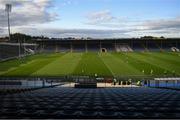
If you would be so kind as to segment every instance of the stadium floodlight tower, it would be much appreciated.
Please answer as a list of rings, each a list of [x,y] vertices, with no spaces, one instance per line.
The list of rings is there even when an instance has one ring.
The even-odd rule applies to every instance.
[[[7,12],[8,22],[8,28],[9,38],[9,42],[11,40],[10,31],[10,24],[9,13],[11,12],[12,6],[11,4],[6,4],[5,7],[5,11]]]

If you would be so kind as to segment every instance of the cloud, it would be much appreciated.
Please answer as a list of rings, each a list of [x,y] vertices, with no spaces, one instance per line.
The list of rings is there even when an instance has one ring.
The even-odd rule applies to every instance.
[[[50,37],[79,37],[77,38],[82,37],[103,38],[118,38],[135,37],[139,37],[147,35],[157,36],[174,37],[180,37],[180,35],[179,18],[177,17],[169,19],[152,20],[137,22],[128,24],[128,22],[126,27],[122,27],[117,29],[111,29],[111,27],[109,27],[109,29],[85,29],[69,29],[45,27],[38,27],[40,28],[33,26],[30,27],[26,26],[18,26],[13,28],[13,32],[19,32],[36,36],[42,35]],[[0,33],[2,31],[8,30],[4,29],[0,29]],[[6,32],[2,32],[1,34],[5,33]]]
[[[133,25],[133,26],[131,30],[132,31],[131,34],[135,36],[135,35],[139,34],[139,36],[142,35],[140,36],[149,35],[157,36],[174,37],[180,37],[180,17],[175,17],[173,18],[165,19],[149,20],[143,21],[139,23]]]
[[[146,21],[141,25],[145,27],[145,29],[150,30],[161,30],[166,29],[164,30],[169,29],[175,29],[180,30],[180,17],[175,17],[177,18],[167,19],[163,19],[151,21],[149,20],[150,21]]]
[[[68,0],[65,1],[61,4],[64,6],[71,5],[72,3],[72,1]]]
[[[56,34],[53,36],[58,35],[60,36],[58,37],[68,37],[66,36],[73,37],[85,37],[100,38],[114,38],[119,36],[120,37],[124,37],[126,36],[127,38],[126,32],[129,32],[125,30],[106,30],[90,29],[50,29],[52,30],[48,29],[50,30],[44,30],[48,32],[48,33],[52,33]]]
[[[0,33],[3,33],[4,31],[4,29],[0,28]]]
[[[127,29],[128,27],[128,30],[130,26],[127,24],[131,23],[130,25],[132,25],[131,21],[130,21],[128,17],[125,17],[113,16],[110,10],[100,10],[102,11],[98,11],[90,12],[85,15],[86,21],[85,20],[84,24],[94,26],[106,28],[120,29],[123,28]]]
[[[113,16],[110,10],[102,10],[100,11],[90,12],[85,16],[87,21],[85,22],[83,22],[87,25],[91,25],[105,28],[113,28],[115,29],[125,27],[127,20],[127,18],[123,17],[117,17]]]
[[[126,31],[126,34],[130,34],[129,35],[134,37],[138,37],[146,35],[164,36],[168,37],[180,37],[180,17],[168,18],[152,20],[151,19],[147,20],[132,20],[136,18],[135,17],[123,18],[122,20],[122,17],[117,17],[113,16],[109,10],[105,10],[103,11],[91,12],[86,16],[87,20],[85,23],[88,25],[96,26],[101,28],[112,29],[117,29]]]
[[[82,22],[84,23],[82,29],[67,29],[51,28],[49,22],[52,22],[58,19],[57,13],[51,12],[56,10],[51,10],[59,6],[54,6],[53,0],[0,0],[0,36],[7,35],[7,18],[6,14],[4,10],[5,8],[5,4],[8,3],[12,4],[13,8],[10,16],[11,26],[13,26],[12,33],[19,32],[34,35],[42,35],[52,37],[93,37],[97,38],[124,37],[137,37],[147,35],[172,36],[176,37],[180,37],[180,17],[176,17],[167,19],[147,20],[141,20],[141,21],[134,16],[125,17],[115,16],[112,14],[110,10],[105,10],[90,12],[85,15],[86,21]],[[63,1],[62,4],[69,5],[75,4],[74,0]],[[86,29],[93,25],[92,29]],[[46,25],[42,23],[47,23]]]
[[[103,11],[89,12],[86,16],[87,21],[83,23],[85,23],[87,25],[95,26],[97,27],[109,29],[117,29],[129,31],[128,34],[132,34],[132,36],[137,37],[143,34],[144,35],[148,35],[146,34],[153,35],[156,33],[156,35],[164,34],[162,35],[168,36],[173,34],[175,36],[180,37],[180,17],[168,18],[152,20],[151,19],[147,20],[136,20],[136,18],[135,16],[129,17],[124,17],[114,16],[112,15],[110,10],[101,10]],[[135,33],[137,34],[134,34]]]
[[[21,5],[23,1],[24,2],[27,2],[24,0],[1,0],[0,2],[1,4],[1,8],[3,5],[3,8],[5,4],[12,4],[14,6]]]
[[[101,23],[104,22],[102,23],[106,22],[110,22],[114,19],[116,18],[112,16],[109,10],[103,10],[105,11],[100,11],[88,13],[88,15],[86,16],[89,21],[90,24],[96,24]]]
[[[0,26],[0,37],[3,36],[7,35],[5,34],[7,33],[4,33],[8,31],[4,28],[1,28]]]
[[[52,37],[79,37],[77,38],[81,37],[85,37],[100,38],[106,38],[123,37],[129,37],[125,34],[129,31],[125,30],[107,30],[91,29],[66,29],[50,28],[33,28],[35,27],[30,28],[24,27],[20,27],[22,28],[17,28],[17,30],[15,31],[22,32],[27,34],[31,33],[31,35],[42,35]]]
[[[48,8],[53,6],[51,0],[1,0],[0,3],[0,27],[6,27],[7,25],[7,18],[6,14],[4,10],[6,2],[12,4],[12,11],[10,15],[11,26],[20,26],[27,25],[25,26],[32,25],[33,25],[45,23],[53,21],[57,19],[57,14],[55,13],[51,13],[47,11]]]

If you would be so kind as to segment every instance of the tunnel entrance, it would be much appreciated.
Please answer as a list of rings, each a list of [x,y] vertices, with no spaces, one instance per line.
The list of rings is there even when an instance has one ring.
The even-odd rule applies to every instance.
[[[106,53],[107,51],[107,49],[105,48],[101,48],[101,52]]]

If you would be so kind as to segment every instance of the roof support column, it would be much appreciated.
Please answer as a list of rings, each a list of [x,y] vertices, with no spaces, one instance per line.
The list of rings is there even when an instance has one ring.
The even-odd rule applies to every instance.
[[[85,50],[87,54],[88,51],[87,41],[87,39],[85,42]]]
[[[73,51],[73,46],[71,41],[70,48],[71,54]]]
[[[99,44],[100,48],[100,52],[102,52],[101,49],[102,49],[101,40],[99,41],[100,45]]]

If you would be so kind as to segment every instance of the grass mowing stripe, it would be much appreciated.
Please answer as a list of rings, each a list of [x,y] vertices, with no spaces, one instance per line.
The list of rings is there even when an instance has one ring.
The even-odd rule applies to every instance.
[[[54,54],[53,56],[51,55],[36,56],[36,58],[32,61],[28,62],[27,64],[23,64],[16,68],[7,72],[8,73],[6,73],[1,76],[31,76],[32,73],[42,68],[53,61],[53,60],[57,59],[57,57],[58,55],[58,57],[61,56],[60,54],[55,56]]]
[[[38,58],[38,59],[42,59],[47,58],[45,59],[52,57],[56,57],[56,54],[36,54],[34,55],[28,56],[18,59],[19,58],[15,59],[9,60],[1,62],[0,63],[0,73],[3,72],[8,71],[8,70],[16,68],[22,65],[24,65]]]
[[[68,53],[62,56],[64,54],[39,54],[25,57],[20,60],[18,59],[9,60],[4,62],[0,62],[0,76],[41,76],[46,77],[51,76],[74,75],[88,75],[92,76],[96,73],[100,76],[129,76],[134,75],[132,76],[141,75],[143,70],[145,75],[150,75],[151,69],[153,70],[153,75],[164,76],[164,71],[167,71],[167,74],[171,76],[174,74],[172,72],[175,70],[177,76],[180,74],[180,63],[179,58],[180,58],[179,54],[170,52],[153,52],[137,53],[135,52],[123,54],[121,53],[94,53]],[[84,73],[82,73],[82,69],[84,69]]]
[[[177,66],[178,65],[179,67],[180,63],[180,57],[176,55],[172,54],[167,53],[169,54],[157,52],[155,53],[151,53],[151,55],[163,61],[167,61],[169,63]]]
[[[100,57],[102,61],[111,72],[114,77],[116,75],[112,70],[110,66],[106,64],[105,60],[103,58],[103,54],[105,53],[99,53],[99,57]]]
[[[99,53],[99,57],[105,66],[106,66],[113,76],[115,76],[115,74],[107,64],[105,64],[105,63],[101,56],[101,53]]]
[[[176,74],[180,74],[180,68],[178,64],[173,64],[170,62],[164,59],[156,57],[155,58],[153,54],[155,53],[145,53],[147,54],[141,53],[141,55],[146,56],[154,63],[157,65],[158,65],[164,68],[169,70],[171,74],[174,70],[176,73]],[[161,54],[158,55],[161,56]]]
[[[131,67],[136,70],[136,75],[144,75],[142,72],[143,69],[140,68],[136,60],[130,58],[129,60],[129,57],[126,55],[129,53],[123,53],[125,52],[121,53],[112,53],[113,56],[117,57],[117,58],[122,60],[124,63],[125,64],[130,67]]]
[[[20,65],[25,64],[33,60],[37,57],[41,57],[44,55],[40,54],[36,54],[38,55],[27,56],[20,59],[14,59],[1,62],[0,63],[0,73],[3,72],[7,71],[13,68],[19,67]]]
[[[178,52],[162,52],[170,55],[172,55],[180,57],[180,53]]]
[[[148,57],[144,58],[140,56],[139,56],[135,53],[129,53],[125,55],[129,57],[127,58],[133,62],[131,63],[130,61],[131,66],[132,65],[141,71],[141,72],[144,71],[144,74],[147,75],[164,75],[164,72],[166,69],[159,67],[158,66],[153,64],[150,62],[148,62]],[[151,74],[151,70],[153,70],[152,72]]]
[[[81,60],[80,61],[73,73],[75,75],[83,75],[94,76],[96,74],[99,76],[112,76],[111,72],[108,69],[103,63],[99,57],[98,58],[98,53],[94,53],[90,52],[88,53],[84,53]]]
[[[119,59],[111,54],[109,53],[104,53],[106,54],[101,54],[101,56],[104,62],[109,68],[110,69],[111,69],[115,76],[119,76],[130,75],[140,74],[141,73],[137,70],[126,64],[120,59]]]
[[[57,76],[68,75],[72,73],[81,59],[82,55],[82,53],[69,53],[59,58],[46,66],[39,70],[35,73],[33,73],[34,75],[41,76]]]
[[[170,65],[166,65],[168,64],[163,62],[165,61],[162,61],[152,57],[152,56],[147,53],[134,53],[134,57],[135,55],[137,59],[138,57],[138,59],[153,65],[158,67],[162,69],[164,69],[164,71],[167,71],[167,74],[172,75],[172,70],[168,68],[170,67],[167,67]],[[162,71],[161,75],[162,75],[165,73]],[[149,55],[144,55],[147,54]]]
[[[1,76],[11,76],[12,72],[14,75],[14,71],[19,70],[19,68],[24,67],[22,66],[26,66],[30,64],[34,63],[35,60],[33,60],[26,63],[27,64],[24,63],[19,65],[15,67],[11,67],[11,68],[5,71],[0,73]],[[17,73],[15,75],[19,76],[17,74]],[[23,72],[24,72],[24,71],[23,70]]]

